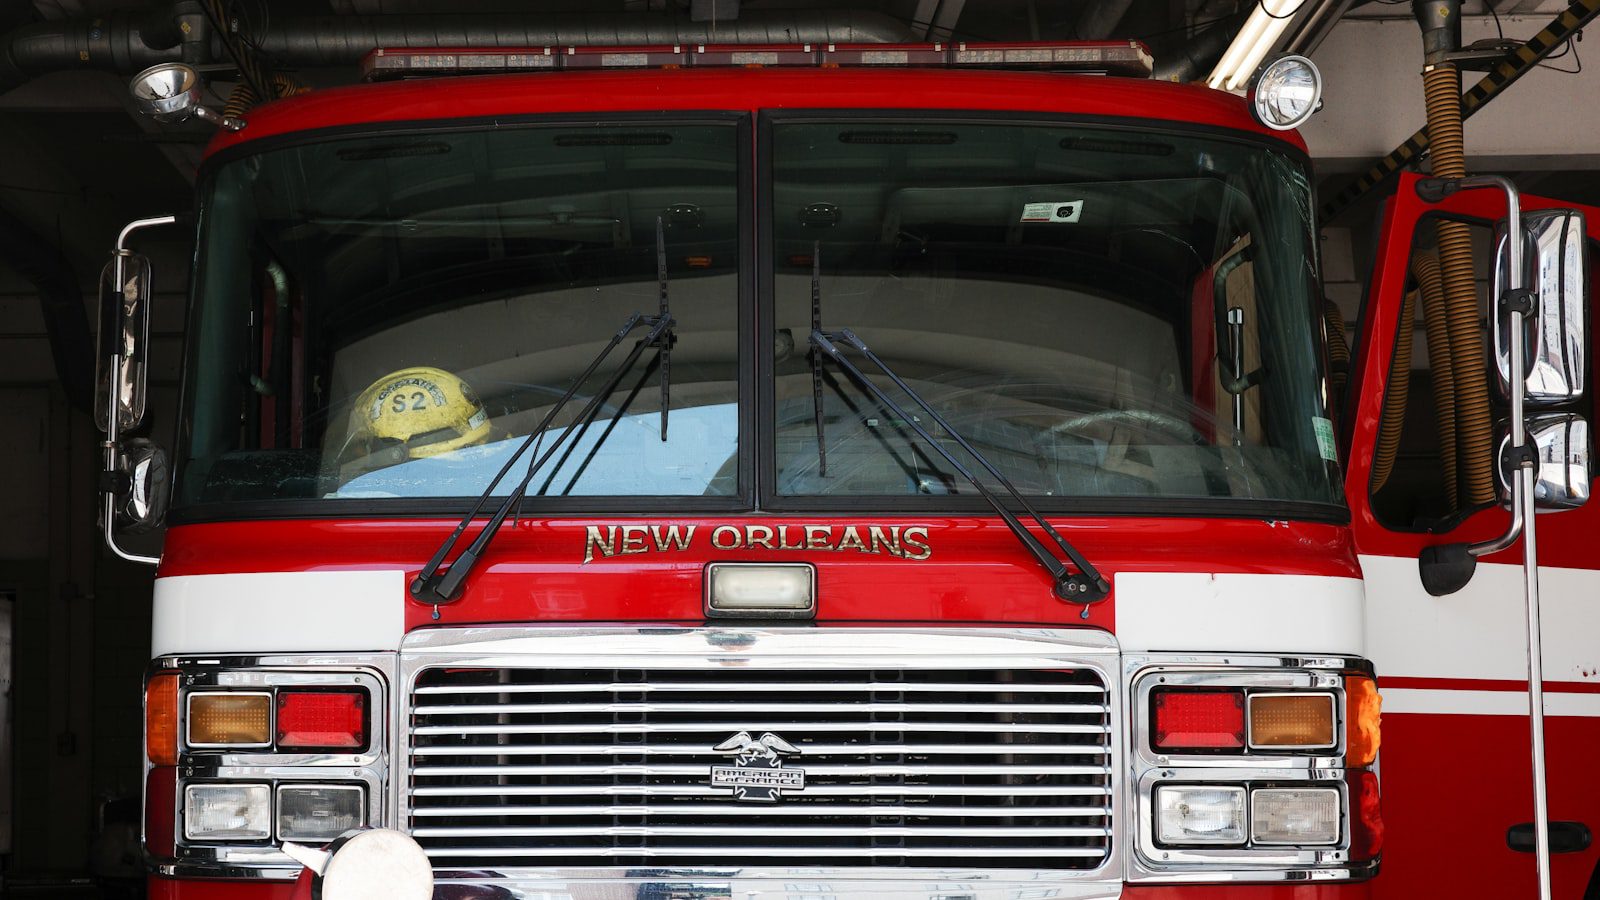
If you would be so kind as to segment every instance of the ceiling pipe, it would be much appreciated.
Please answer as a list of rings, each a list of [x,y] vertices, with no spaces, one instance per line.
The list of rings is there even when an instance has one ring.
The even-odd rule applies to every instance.
[[[1241,13],[1211,24],[1181,43],[1164,50],[1156,55],[1157,63],[1152,75],[1153,79],[1178,82],[1191,82],[1201,79],[1220,59],[1229,46],[1245,15]]]
[[[847,10],[745,10],[732,22],[695,22],[675,14],[603,13],[309,17],[276,21],[256,42],[273,64],[288,67],[348,67],[376,48],[563,46],[718,43],[888,43],[914,40],[908,25],[881,13]],[[94,69],[130,74],[161,62],[200,62],[192,57],[206,54],[211,62],[226,58],[215,36],[199,55],[193,42],[171,43],[171,23],[192,4],[177,4],[137,15],[117,14],[101,19],[56,20],[19,27],[0,39],[0,92],[47,72],[74,69]]]

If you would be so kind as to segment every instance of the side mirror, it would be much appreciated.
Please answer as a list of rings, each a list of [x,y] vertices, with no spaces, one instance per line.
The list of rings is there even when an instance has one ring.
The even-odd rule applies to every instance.
[[[145,439],[134,439],[127,442],[119,461],[126,476],[127,493],[119,500],[118,520],[126,530],[137,533],[146,532],[159,527],[164,523],[169,497],[169,460],[166,452],[160,445]]]
[[[1521,283],[1532,291],[1533,311],[1525,317],[1526,341],[1524,350],[1526,402],[1538,406],[1576,401],[1584,393],[1587,364],[1588,266],[1583,215],[1578,210],[1556,209],[1526,213],[1522,218],[1524,237]],[[1491,317],[1502,398],[1510,398],[1510,344],[1508,315]],[[1500,297],[1511,282],[1508,243],[1503,224],[1498,234],[1493,296]]]
[[[1534,500],[1539,511],[1556,511],[1572,509],[1584,504],[1589,498],[1591,480],[1589,424],[1583,417],[1574,414],[1558,413],[1531,416],[1527,424],[1527,436],[1536,453],[1537,472],[1534,484]],[[1499,467],[1500,495],[1503,503],[1511,503],[1510,487],[1506,480],[1507,466]],[[1500,444],[1502,461],[1510,446],[1510,437],[1506,434]]]
[[[150,262],[145,257],[124,251],[115,255],[102,273],[99,294],[100,316],[95,417],[101,431],[111,433],[107,409],[115,382],[117,412],[116,433],[125,433],[142,425],[146,414],[146,367],[149,338],[149,306],[152,281]],[[118,371],[110,371],[114,356]]]

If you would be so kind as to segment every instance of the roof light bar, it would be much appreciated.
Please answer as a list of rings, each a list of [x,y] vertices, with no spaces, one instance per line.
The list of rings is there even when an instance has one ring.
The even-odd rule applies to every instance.
[[[372,81],[426,76],[536,72],[569,69],[747,67],[935,67],[1057,71],[1148,78],[1153,70],[1153,59],[1147,47],[1136,41],[880,44],[687,45],[454,49],[450,48],[376,49],[362,60],[363,80]]]

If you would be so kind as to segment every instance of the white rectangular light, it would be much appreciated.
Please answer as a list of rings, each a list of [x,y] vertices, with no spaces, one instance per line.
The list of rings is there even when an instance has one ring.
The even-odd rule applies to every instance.
[[[1252,841],[1257,844],[1324,845],[1337,843],[1340,831],[1340,802],[1338,790],[1333,788],[1261,788],[1251,792],[1251,825]]]
[[[814,566],[804,563],[710,563],[706,571],[706,611],[708,616],[728,616],[800,618],[813,616],[816,607]]]
[[[265,784],[206,784],[188,786],[185,791],[184,816],[184,835],[190,841],[220,841],[265,840],[271,836],[271,787]]]
[[[1159,843],[1172,846],[1195,845],[1242,845],[1245,841],[1245,788],[1236,786],[1188,786],[1158,786],[1156,793],[1156,838]]]
[[[280,840],[303,841],[329,841],[365,824],[363,789],[358,785],[319,785],[279,785],[277,808],[277,835]]]

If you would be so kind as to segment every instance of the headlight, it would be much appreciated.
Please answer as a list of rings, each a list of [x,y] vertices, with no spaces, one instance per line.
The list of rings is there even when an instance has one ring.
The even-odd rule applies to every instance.
[[[1163,786],[1157,789],[1157,810],[1156,833],[1158,842],[1165,845],[1242,845],[1245,840],[1245,790],[1241,787],[1211,786]]]
[[[184,818],[184,834],[189,840],[204,841],[266,840],[271,834],[271,787],[265,784],[206,784],[188,786],[185,791]]]
[[[1254,116],[1262,125],[1275,130],[1289,130],[1299,127],[1320,107],[1322,84],[1319,72],[1309,59],[1302,56],[1289,55],[1272,61],[1262,68],[1254,80],[1249,93],[1249,101]]]
[[[1257,844],[1305,845],[1332,844],[1340,838],[1340,798],[1338,790],[1330,788],[1306,788],[1296,789],[1262,788],[1251,791],[1251,840]]]
[[[364,791],[359,785],[281,785],[278,790],[277,837],[281,840],[311,842],[326,842],[365,824],[364,810],[365,806]]]

